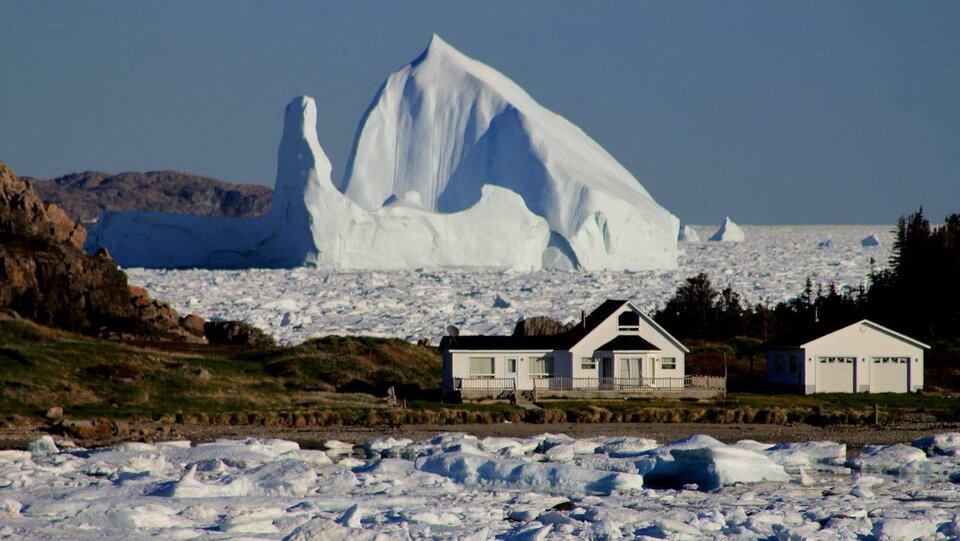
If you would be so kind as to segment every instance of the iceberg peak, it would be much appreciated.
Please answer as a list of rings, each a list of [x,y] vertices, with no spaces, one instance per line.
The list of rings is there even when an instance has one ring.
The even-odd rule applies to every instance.
[[[546,219],[553,234],[548,268],[571,268],[619,270],[675,269],[679,220],[656,202],[634,176],[578,127],[542,106],[511,79],[486,64],[465,55],[436,35],[417,59],[389,76],[378,92],[361,122],[339,189],[362,208],[373,211],[413,190],[420,194],[423,209],[446,214],[464,211],[478,203],[485,185],[499,186],[520,195],[529,211]]]

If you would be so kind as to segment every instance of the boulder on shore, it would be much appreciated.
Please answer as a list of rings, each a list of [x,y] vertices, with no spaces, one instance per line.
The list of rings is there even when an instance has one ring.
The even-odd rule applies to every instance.
[[[276,345],[274,338],[260,329],[247,323],[236,321],[219,321],[215,322],[205,322],[204,327],[204,333],[209,343],[225,345],[239,345],[257,347],[271,347]]]

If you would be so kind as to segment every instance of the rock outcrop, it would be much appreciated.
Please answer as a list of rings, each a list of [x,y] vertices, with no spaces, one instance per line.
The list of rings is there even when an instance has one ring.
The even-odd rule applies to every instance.
[[[76,224],[56,205],[44,204],[29,183],[17,177],[11,169],[0,161],[0,307],[12,310],[21,316],[47,326],[106,338],[174,340],[204,342],[203,335],[182,325],[176,311],[167,304],[149,297],[145,290],[128,285],[126,276],[104,249],[92,256],[83,253],[84,230]]]
[[[565,333],[575,326],[571,323],[562,323],[545,316],[536,316],[517,321],[513,334],[515,336],[550,336]]]

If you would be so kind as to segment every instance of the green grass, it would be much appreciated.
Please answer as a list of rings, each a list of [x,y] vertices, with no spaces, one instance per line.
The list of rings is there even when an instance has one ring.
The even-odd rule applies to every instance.
[[[310,341],[298,346],[261,349],[158,343],[125,344],[99,340],[40,327],[25,321],[0,321],[0,420],[17,416],[38,419],[52,406],[61,406],[70,418],[104,417],[133,419],[190,418],[202,415],[243,414],[248,420],[270,412],[339,411],[338,422],[365,415],[366,410],[384,407],[379,400],[366,394],[337,393],[338,389],[351,386],[370,391],[384,390],[391,385],[413,397],[421,388],[439,389],[440,359],[436,350],[389,339],[329,337]]]

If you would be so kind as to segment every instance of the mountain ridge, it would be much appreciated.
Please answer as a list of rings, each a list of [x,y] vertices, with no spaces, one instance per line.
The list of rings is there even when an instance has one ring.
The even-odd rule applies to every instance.
[[[232,183],[191,173],[172,170],[111,173],[96,171],[73,172],[51,179],[22,178],[30,182],[45,203],[54,203],[63,209],[72,220],[88,224],[94,222],[103,211],[132,210],[193,214],[230,217],[259,216],[269,211],[273,195],[272,189],[264,186]]]

